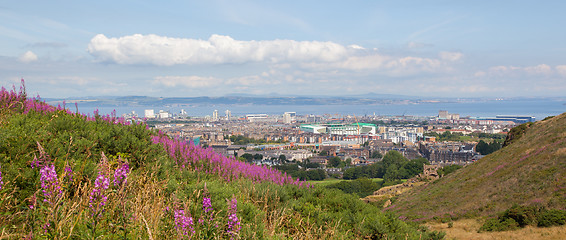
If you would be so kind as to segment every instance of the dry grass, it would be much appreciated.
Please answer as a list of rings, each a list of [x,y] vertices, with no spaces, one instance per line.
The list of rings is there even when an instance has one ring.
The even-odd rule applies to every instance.
[[[449,228],[447,223],[429,223],[425,224],[433,230],[446,232],[446,239],[471,240],[501,240],[505,239],[522,240],[547,239],[550,240],[561,240],[566,238],[566,225],[555,227],[545,228],[541,228],[529,226],[515,231],[493,232],[486,232],[478,233],[477,230],[482,226],[482,221],[477,219],[464,219],[453,222],[453,227]]]

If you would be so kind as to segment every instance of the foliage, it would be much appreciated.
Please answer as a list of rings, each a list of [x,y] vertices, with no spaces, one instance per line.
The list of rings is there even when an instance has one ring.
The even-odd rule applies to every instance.
[[[372,194],[382,186],[383,181],[376,182],[370,179],[366,178],[360,178],[350,181],[341,181],[337,183],[325,186],[328,188],[335,188],[341,190],[346,193],[356,194],[358,197],[362,198]]]
[[[356,179],[364,177],[369,178],[383,178],[389,181],[403,179],[408,179],[417,175],[423,172],[423,165],[428,163],[427,159],[421,158],[410,160],[406,159],[402,154],[396,151],[388,151],[381,161],[371,164],[371,165],[355,167],[346,169],[343,176],[344,179]]]
[[[545,210],[538,214],[537,219],[537,226],[540,227],[546,227],[564,225],[566,224],[566,210],[550,209],[549,210]]]
[[[453,164],[454,165],[449,165],[441,168],[437,170],[438,174],[441,176],[445,176],[456,171],[457,170],[462,168],[462,166],[461,165]]]
[[[525,206],[515,205],[502,213],[496,218],[487,220],[482,226],[479,231],[502,231],[513,230],[518,228],[522,228],[528,225],[542,227],[546,227],[562,225],[566,224],[566,211],[562,210],[541,208],[533,206]]]
[[[294,177],[292,178],[297,178],[303,181],[306,180],[324,180],[326,177],[326,172],[322,169],[307,169],[303,166],[305,165],[309,165],[309,163],[303,163],[302,170],[298,167],[302,164],[300,163],[289,163],[291,164],[287,164],[277,165],[273,167],[278,170],[287,174],[288,175]]]
[[[378,159],[380,159],[384,156],[378,151],[373,151],[371,154],[371,158]]]
[[[242,135],[231,135],[229,139],[236,145],[258,144],[280,143],[284,143],[287,141],[280,140],[282,139],[275,141],[267,141],[264,139],[259,139],[249,138]]]
[[[506,139],[505,140],[502,147],[505,147],[518,140],[526,133],[528,129],[532,126],[533,122],[528,122],[512,128],[509,132]]]
[[[340,158],[341,157],[333,157],[328,160],[327,166],[328,165],[330,167],[338,167],[342,161]]]
[[[500,149],[501,149],[501,145],[499,142],[495,141],[493,141],[490,143],[489,144],[482,140],[480,140],[476,146],[476,151],[483,155],[487,155],[492,153]]]
[[[426,136],[435,137],[437,142],[454,141],[462,141],[464,136],[462,133],[458,132],[453,133],[449,131],[445,131],[441,134],[434,132],[430,132],[423,134]]]
[[[514,230],[519,228],[519,225],[514,219],[510,218],[501,219],[497,218],[492,218],[494,219],[489,219],[482,225],[478,231],[478,232],[491,231],[503,231]]]

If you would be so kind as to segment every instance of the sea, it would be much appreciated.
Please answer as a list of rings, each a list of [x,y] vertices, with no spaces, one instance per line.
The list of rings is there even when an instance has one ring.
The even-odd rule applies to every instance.
[[[194,117],[212,116],[214,110],[218,110],[218,116],[224,116],[227,109],[233,117],[251,114],[266,114],[272,116],[281,115],[285,112],[294,112],[298,115],[322,115],[326,114],[335,115],[354,115],[358,117],[371,115],[380,116],[417,116],[421,117],[432,116],[437,116],[439,110],[445,110],[453,114],[458,114],[462,117],[494,117],[498,115],[519,115],[534,116],[538,121],[550,116],[556,116],[566,111],[566,99],[521,99],[519,100],[494,100],[472,101],[434,102],[403,104],[346,105],[234,105],[229,104],[215,105],[181,106],[138,106],[134,107],[122,106],[118,107],[96,106],[89,105],[85,106],[78,105],[79,112],[86,114],[92,114],[97,108],[100,114],[109,114],[114,110],[118,116],[134,112],[143,117],[145,109],[153,109],[156,114],[161,110],[176,114],[184,110],[189,116]],[[75,106],[68,106],[71,111],[76,111]]]

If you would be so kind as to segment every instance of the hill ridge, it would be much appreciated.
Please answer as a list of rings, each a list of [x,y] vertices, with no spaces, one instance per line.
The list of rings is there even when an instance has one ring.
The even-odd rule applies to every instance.
[[[511,144],[449,175],[421,187],[416,188],[400,196],[387,210],[396,212],[415,221],[422,221],[427,219],[449,217],[453,218],[483,216],[490,216],[506,209],[514,204],[525,205],[534,205],[551,208],[566,209],[566,113],[558,116],[534,123],[527,129],[523,135]]]

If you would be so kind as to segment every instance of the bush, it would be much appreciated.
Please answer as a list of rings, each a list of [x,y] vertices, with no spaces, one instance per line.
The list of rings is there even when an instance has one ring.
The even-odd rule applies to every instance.
[[[478,231],[502,231],[513,230],[519,227],[524,227],[528,225],[536,225],[539,227],[546,227],[562,225],[566,225],[566,211],[554,209],[548,210],[543,208],[539,209],[533,206],[524,206],[514,205],[503,213],[497,218],[487,220]]]
[[[528,225],[532,225],[536,223],[537,217],[537,208],[533,206],[524,206],[514,205],[503,213],[503,215],[499,218],[507,219],[507,218],[515,220],[519,225],[520,227],[524,227]]]
[[[562,210],[550,209],[552,210],[547,210],[543,211],[538,215],[537,220],[538,221],[537,226],[540,227],[548,227],[552,226],[565,225],[566,223],[566,211]]]
[[[360,197],[365,197],[372,194],[374,191],[378,190],[381,186],[382,182],[378,183],[370,179],[366,178],[360,178],[355,180],[349,181],[344,181],[326,186],[328,188],[334,188],[339,189],[346,193],[356,194]]]
[[[508,218],[503,218],[505,219],[499,218],[494,218],[492,219],[488,219],[480,228],[478,232],[491,231],[505,231],[518,229],[519,225],[514,219]]]

